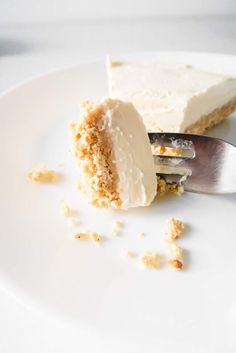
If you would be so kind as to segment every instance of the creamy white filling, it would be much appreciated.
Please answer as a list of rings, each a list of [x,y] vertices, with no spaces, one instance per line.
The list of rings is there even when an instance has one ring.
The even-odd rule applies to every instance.
[[[189,126],[197,122],[203,116],[226,104],[236,96],[236,78],[218,74],[197,70],[190,66],[165,65],[157,62],[116,62],[108,61],[108,72],[109,94],[112,98],[120,99],[132,102],[142,117],[148,131],[159,131],[182,132]]]
[[[141,117],[137,112],[131,103],[126,103],[116,100],[106,99],[101,103],[105,110],[104,119],[104,127],[110,139],[112,147],[112,159],[118,174],[119,180],[117,188],[122,204],[122,208],[126,209],[130,207],[145,206],[149,205],[155,197],[157,184],[153,157],[150,144],[146,130]]]

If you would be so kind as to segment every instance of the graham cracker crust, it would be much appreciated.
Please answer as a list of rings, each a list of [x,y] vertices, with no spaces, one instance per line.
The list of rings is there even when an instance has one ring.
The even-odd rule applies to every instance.
[[[185,129],[184,133],[197,134],[202,134],[207,130],[212,127],[216,125],[227,118],[228,116],[236,110],[236,97],[230,101],[222,107],[218,108],[211,113],[202,117],[197,123],[191,125]]]
[[[82,113],[83,121],[78,123],[72,123],[70,127],[72,131],[73,143],[72,151],[83,176],[83,181],[79,179],[79,183],[84,192],[90,197],[92,204],[98,207],[110,207],[108,206],[120,207],[121,201],[117,191],[118,175],[114,163],[112,163],[111,144],[108,136],[104,128],[103,119],[104,115],[104,111],[101,105],[95,105],[89,101],[85,101],[82,106]]]

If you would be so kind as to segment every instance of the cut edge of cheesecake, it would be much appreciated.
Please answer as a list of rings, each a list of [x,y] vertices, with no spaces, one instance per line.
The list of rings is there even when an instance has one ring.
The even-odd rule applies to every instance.
[[[79,186],[89,197],[92,204],[98,207],[112,207],[126,209],[130,207],[147,206],[152,202],[156,195],[157,191],[157,183],[155,167],[149,140],[145,127],[140,116],[132,104],[108,98],[106,98],[97,102],[87,101],[82,102],[79,121],[70,124],[70,128],[72,132],[72,152],[76,160],[79,171]]]
[[[217,125],[228,118],[235,110],[236,112],[236,97],[235,97],[223,106],[216,109],[212,112],[211,113],[201,117],[197,122],[187,127],[184,131],[184,133],[195,134],[203,134],[209,129]]]

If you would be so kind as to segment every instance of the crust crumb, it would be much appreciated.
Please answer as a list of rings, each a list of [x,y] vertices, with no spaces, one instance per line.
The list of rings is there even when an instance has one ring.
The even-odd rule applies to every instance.
[[[113,225],[119,227],[124,226],[124,222],[120,220],[115,220],[113,223]]]
[[[171,269],[172,268],[177,271],[182,269],[183,267],[183,263],[176,259],[171,259],[168,261],[168,265]]]
[[[73,212],[69,205],[64,203],[61,205],[61,212],[62,216],[67,217],[68,217],[72,216]]]
[[[97,243],[101,241],[101,235],[95,232],[93,232],[89,234],[90,237],[92,241],[97,242]]]
[[[121,227],[125,226],[124,225],[123,221],[117,220],[116,220],[112,222],[112,236],[116,236],[120,235],[121,229]]]
[[[89,238],[89,233],[77,232],[78,233],[74,233],[74,237],[75,239],[84,240],[88,240]]]
[[[139,232],[138,235],[140,237],[144,237],[145,235],[145,233],[143,232]]]
[[[167,147],[159,145],[153,144],[151,145],[152,153],[153,155],[170,156],[182,156],[182,150],[180,148],[172,147]]]
[[[74,238],[77,239],[84,241],[85,240],[92,240],[93,242],[97,242],[97,243],[101,241],[102,238],[101,235],[95,232],[78,232],[74,234]]]
[[[170,239],[174,240],[179,238],[181,235],[183,231],[185,226],[183,222],[177,219],[173,218],[172,218],[168,220],[167,223],[168,228],[166,234],[167,238]]]
[[[55,171],[46,169],[46,168],[42,166],[38,166],[29,171],[27,175],[28,180],[39,183],[52,183],[57,181],[59,177],[58,178],[58,174]]]
[[[179,184],[175,183],[173,183],[171,184],[166,182],[165,179],[159,176],[157,176],[157,197],[162,197],[168,193],[171,193],[175,195],[180,196],[183,194],[184,190],[183,186]]]
[[[157,253],[152,252],[148,251],[147,251],[140,257],[140,261],[144,267],[145,266],[148,269],[158,269],[160,266],[160,255]]]
[[[169,253],[170,259],[169,257],[168,263],[169,267],[176,270],[181,270],[183,267],[183,249],[176,244],[173,240],[169,240],[165,242]]]

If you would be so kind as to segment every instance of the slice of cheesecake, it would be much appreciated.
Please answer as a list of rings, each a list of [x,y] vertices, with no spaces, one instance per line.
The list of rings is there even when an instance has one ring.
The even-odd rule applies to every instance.
[[[217,124],[230,115],[236,108],[236,77],[231,77],[224,75],[208,72],[198,70],[189,65],[183,66],[167,65],[154,61],[145,62],[113,61],[108,58],[107,63],[109,90],[110,97],[132,102],[142,117],[148,131],[181,132],[202,134],[205,130]]]
[[[157,188],[157,182],[153,157],[149,140],[146,130],[141,117],[131,103],[127,103],[117,100],[108,99],[97,102],[86,101],[82,103],[81,108],[80,121],[71,124],[72,134],[72,150],[78,165],[79,175],[79,183],[82,190],[89,196],[91,203],[99,207],[108,207],[112,206],[116,208],[126,209],[130,207],[145,206],[149,205],[155,197]]]

